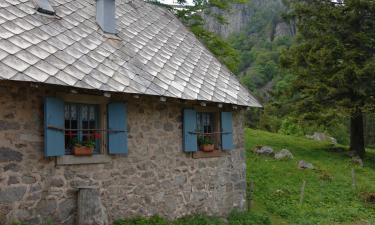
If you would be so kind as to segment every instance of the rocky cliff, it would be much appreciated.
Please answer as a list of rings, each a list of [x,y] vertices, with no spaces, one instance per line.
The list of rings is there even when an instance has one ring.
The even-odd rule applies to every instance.
[[[295,33],[295,27],[282,19],[282,14],[287,10],[281,0],[249,0],[249,2],[244,4],[234,4],[231,9],[225,11],[215,8],[210,9],[210,12],[204,15],[205,25],[206,29],[218,34],[222,37],[226,38],[233,34],[244,32],[248,34],[259,32],[259,26],[263,27],[262,31],[271,40],[279,36],[293,36]],[[220,23],[215,17],[216,14],[222,16],[226,19],[225,23]],[[262,20],[268,21],[265,24]]]

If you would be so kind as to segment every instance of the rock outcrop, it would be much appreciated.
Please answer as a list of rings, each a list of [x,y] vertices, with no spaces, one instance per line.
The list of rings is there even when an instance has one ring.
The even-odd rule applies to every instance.
[[[268,38],[272,40],[276,37],[285,36],[295,36],[295,25],[287,23],[281,19],[281,15],[285,8],[281,0],[252,0],[245,4],[234,4],[230,10],[223,10],[216,8],[211,8],[208,14],[204,14],[205,26],[208,30],[215,33],[224,38],[228,37],[232,34],[239,33],[251,27],[253,21],[256,22],[260,17],[265,18],[264,11],[272,12],[272,18],[268,21],[268,25],[264,24],[265,27],[269,27],[267,33]],[[215,16],[215,15],[219,15],[225,18],[225,23],[219,22]]]

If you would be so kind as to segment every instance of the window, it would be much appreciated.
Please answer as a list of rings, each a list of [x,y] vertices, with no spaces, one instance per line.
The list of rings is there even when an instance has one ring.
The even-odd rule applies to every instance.
[[[75,145],[89,145],[93,147],[93,154],[100,154],[100,147],[101,139],[102,135],[100,130],[99,115],[99,105],[87,104],[65,103],[64,108],[65,130],[65,154],[69,155],[73,154],[73,149]]]
[[[218,136],[218,134],[220,126],[217,120],[218,116],[217,113],[211,112],[198,112],[196,113],[197,117],[196,119],[197,123],[196,128],[197,134],[198,132],[197,139],[198,149],[202,151],[212,151],[215,149],[219,149],[220,147],[219,143],[220,141],[220,136]]]
[[[233,133],[232,112],[226,112],[213,109],[211,112],[206,109],[202,109],[200,112],[195,109],[188,108],[183,110],[183,140],[182,138],[183,146],[183,151],[187,153],[193,153],[193,158],[210,157],[214,155],[218,156],[222,155],[218,153],[229,151],[234,149],[233,138]],[[205,147],[210,147],[210,149],[204,149],[204,142],[206,145]]]
[[[59,93],[57,97],[53,96],[49,96],[45,98],[44,109],[44,153],[45,157],[56,157],[57,165],[93,164],[102,163],[109,163],[112,159],[107,155],[128,155],[128,149],[127,112],[127,104],[124,102],[112,101],[108,98],[99,96],[67,94],[65,93]]]

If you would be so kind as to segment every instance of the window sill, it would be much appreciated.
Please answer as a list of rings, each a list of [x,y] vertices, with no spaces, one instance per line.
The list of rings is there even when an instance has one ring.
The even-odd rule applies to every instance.
[[[72,155],[64,155],[66,156],[57,157],[56,164],[59,165],[71,165],[90,164],[103,164],[110,163],[111,161],[111,157],[107,155],[100,155],[84,156],[80,156],[80,157]]]
[[[229,154],[225,152],[220,150],[215,150],[212,152],[208,152],[198,151],[193,153],[192,155],[194,159],[205,158],[215,158],[222,157],[226,155],[228,155]]]

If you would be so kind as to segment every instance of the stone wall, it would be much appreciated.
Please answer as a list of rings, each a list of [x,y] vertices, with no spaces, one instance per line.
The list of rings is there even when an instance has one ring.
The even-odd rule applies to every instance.
[[[77,186],[94,185],[99,187],[102,202],[105,206],[111,223],[115,219],[140,215],[148,216],[156,214],[170,218],[174,218],[197,213],[224,215],[234,208],[244,209],[245,205],[245,191],[246,187],[243,130],[243,117],[241,111],[234,112],[233,120],[235,149],[225,156],[218,158],[193,159],[191,155],[182,151],[182,115],[183,103],[161,103],[150,97],[143,96],[139,99],[132,98],[128,101],[129,153],[127,157],[111,156],[112,162],[107,164],[57,166],[54,159],[46,159],[43,155],[43,97],[52,93],[52,89],[47,87],[31,87],[27,84],[0,82],[0,222],[10,223],[15,220],[20,220],[35,224],[49,218],[57,224],[74,225],[77,196]]]

